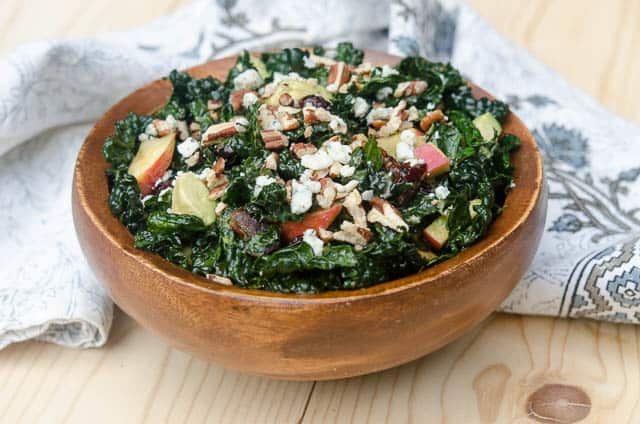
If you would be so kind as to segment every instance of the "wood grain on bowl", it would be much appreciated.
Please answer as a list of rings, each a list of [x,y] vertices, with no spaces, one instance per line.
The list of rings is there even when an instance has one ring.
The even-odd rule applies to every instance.
[[[541,159],[533,137],[514,113],[507,117],[503,130],[521,137],[522,146],[513,156],[516,188],[507,196],[504,213],[494,222],[488,234],[477,243],[453,258],[420,273],[365,289],[312,295],[296,295],[264,292],[216,284],[171,264],[160,257],[133,247],[133,238],[108,209],[107,165],[101,154],[103,140],[113,132],[113,124],[130,112],[151,113],[165,103],[172,90],[167,81],[156,81],[130,94],[105,114],[89,134],[78,155],[73,184],[73,211],[76,230],[85,255],[100,281],[107,287],[116,303],[142,325],[165,338],[177,347],[224,366],[246,372],[286,379],[331,379],[365,374],[405,363],[433,351],[457,338],[491,313],[509,293],[525,272],[533,257],[543,230],[546,206]],[[228,58],[210,62],[187,71],[195,77],[214,76],[223,79],[236,58]],[[374,64],[395,63],[400,58],[369,51],[366,58]],[[482,89],[473,86],[475,96],[488,95]]]

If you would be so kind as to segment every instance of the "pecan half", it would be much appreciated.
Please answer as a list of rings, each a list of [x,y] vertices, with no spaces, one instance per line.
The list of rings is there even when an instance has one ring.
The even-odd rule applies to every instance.
[[[445,117],[442,111],[437,109],[431,112],[430,112],[421,119],[420,124],[420,128],[424,131],[428,131],[431,126],[436,122],[444,121]]]
[[[427,89],[427,84],[425,81],[416,80],[399,83],[394,92],[394,97],[404,97],[421,94],[423,92]]]
[[[314,144],[308,143],[294,143],[290,149],[293,154],[299,159],[304,156],[307,155],[316,153],[318,149]]]
[[[238,132],[237,128],[234,122],[223,122],[225,123],[216,124],[209,127],[202,135],[202,139],[201,141],[202,145],[206,145],[215,144],[219,143],[223,139],[237,134]]]
[[[288,146],[289,142],[287,137],[279,131],[275,130],[262,130],[260,133],[265,146],[265,149],[270,150],[278,150]]]
[[[350,72],[348,66],[343,62],[338,62],[331,65],[329,71],[327,82],[327,90],[331,92],[337,92],[341,85],[349,81],[350,76]]]

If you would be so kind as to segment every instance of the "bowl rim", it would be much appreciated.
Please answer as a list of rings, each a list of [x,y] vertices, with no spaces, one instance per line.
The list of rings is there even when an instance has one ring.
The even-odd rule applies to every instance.
[[[543,167],[541,155],[533,136],[520,119],[511,111],[506,119],[503,127],[514,127],[521,140],[521,147],[511,157],[529,157],[515,168],[515,186],[506,197],[504,210],[491,225],[487,234],[471,246],[452,257],[420,272],[360,289],[330,291],[313,294],[284,293],[230,286],[216,283],[173,264],[155,253],[147,252],[133,247],[133,237],[122,223],[112,215],[108,207],[108,189],[104,172],[108,164],[101,155],[104,138],[96,134],[102,122],[123,118],[120,108],[148,90],[161,89],[165,81],[155,80],[133,91],[120,100],[98,119],[85,139],[79,151],[75,166],[73,183],[78,205],[82,208],[98,231],[126,255],[173,283],[208,294],[247,301],[264,301],[286,305],[301,305],[352,302],[364,300],[372,297],[385,296],[435,282],[442,277],[454,273],[459,269],[472,266],[484,256],[501,245],[508,242],[531,216],[543,194]],[[237,55],[213,60],[188,68],[184,72],[201,76],[204,69],[209,76],[209,69],[218,66],[227,67],[226,62],[233,64]],[[88,193],[96,191],[85,185],[87,173],[101,172],[105,191],[98,196],[99,202],[91,202]],[[379,57],[378,63],[396,63],[400,57],[365,49],[365,60],[374,55]],[[523,164],[534,174],[533,189],[530,193],[525,193],[526,184],[520,184]],[[90,146],[96,151],[96,143],[102,166],[89,166]],[[469,81],[475,97],[494,97]],[[496,232],[498,223],[510,223],[502,231]],[[100,218],[106,210],[112,219],[106,221]]]

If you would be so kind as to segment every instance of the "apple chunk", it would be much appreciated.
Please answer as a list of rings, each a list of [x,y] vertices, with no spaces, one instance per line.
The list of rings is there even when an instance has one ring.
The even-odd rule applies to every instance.
[[[428,175],[433,176],[439,175],[450,170],[450,162],[446,155],[436,146],[432,143],[426,143],[415,148],[414,153],[416,158],[424,161]]]
[[[217,201],[209,199],[209,191],[204,183],[198,176],[191,172],[187,172],[177,177],[175,183],[172,196],[172,200],[171,211],[176,214],[186,214],[198,217],[208,226],[216,220],[215,209]]]
[[[328,228],[342,210],[342,204],[337,204],[329,208],[320,210],[306,214],[302,221],[288,221],[283,223],[281,228],[283,237],[289,242],[299,236],[302,236],[305,230],[309,229],[313,229],[317,231]]]
[[[175,132],[157,139],[152,139],[144,141],[140,144],[139,148],[128,169],[128,173],[135,177],[138,182],[140,189],[142,195],[147,195],[152,191],[155,181],[163,175],[169,167],[173,157],[175,145]]]
[[[423,230],[423,236],[426,240],[432,246],[434,250],[439,250],[445,244],[449,237],[449,232],[447,224],[447,216],[441,215],[428,226]]]

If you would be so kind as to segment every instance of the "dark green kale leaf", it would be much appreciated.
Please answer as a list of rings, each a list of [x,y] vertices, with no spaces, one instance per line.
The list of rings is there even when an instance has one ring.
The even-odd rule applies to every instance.
[[[144,207],[140,196],[140,192],[137,180],[125,170],[115,171],[113,178],[113,182],[109,198],[109,206],[112,214],[120,219],[120,220],[127,228],[133,234],[145,228],[145,218]]]
[[[250,215],[262,222],[273,223],[281,223],[286,221],[299,219],[299,217],[291,213],[289,204],[287,200],[287,192],[284,185],[277,183],[272,183],[262,188],[258,195],[252,201],[247,204],[245,208]]]
[[[247,241],[245,250],[247,254],[256,257],[263,256],[273,251],[279,247],[280,243],[280,233],[278,225],[271,225],[268,229],[253,236]]]
[[[151,252],[158,254],[173,263],[183,268],[190,269],[189,257],[187,255],[186,250],[181,239],[177,234],[171,233],[153,232],[144,230],[135,234],[134,245],[136,248]]]
[[[360,49],[355,48],[351,42],[339,42],[335,50],[336,54],[336,60],[344,62],[348,64],[357,66],[357,65],[361,64],[364,57],[364,51]]]
[[[288,148],[279,153],[278,166],[278,171],[281,177],[286,180],[295,179],[299,178],[305,170],[300,161],[293,157],[293,155]]]
[[[281,274],[288,274],[306,271],[317,270],[321,270],[325,271],[337,268],[350,268],[357,265],[357,261],[355,253],[351,246],[343,245],[330,245],[325,247],[322,256],[316,256],[310,246],[305,243],[301,243],[294,246],[283,248],[267,256],[261,257],[257,264],[259,270],[259,274],[262,278],[275,276]]]
[[[456,109],[464,112],[473,118],[477,117],[489,111],[499,122],[503,122],[509,112],[509,108],[507,104],[498,100],[491,100],[485,97],[477,100],[472,94],[471,87],[465,84],[460,86],[454,91],[445,96],[445,105],[451,109]]]
[[[263,53],[261,57],[266,66],[267,70],[272,73],[277,72],[287,74],[291,72],[295,72],[308,78],[310,70],[304,66],[304,58],[308,57],[309,53],[297,48],[286,48],[278,52]]]
[[[110,163],[114,169],[127,168],[134,157],[140,143],[138,139],[139,134],[143,133],[146,129],[147,125],[151,123],[151,117],[140,115],[130,112],[125,118],[116,122],[114,135],[107,137],[103,146],[103,155],[106,161]]]
[[[147,219],[147,228],[150,232],[157,233],[171,234],[171,233],[190,234],[203,231],[207,228],[201,218],[192,215],[182,214],[176,214],[158,211],[150,214]]]
[[[402,208],[401,212],[405,220],[409,225],[414,226],[420,224],[425,218],[432,217],[439,213],[438,207],[436,202],[434,202],[435,198],[433,194],[428,192],[419,192],[406,207]]]
[[[370,137],[365,145],[363,149],[364,160],[369,163],[372,167],[376,171],[381,169],[383,164],[383,156],[382,151],[378,146],[376,138]]]

